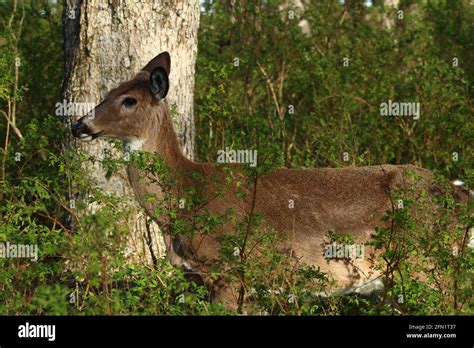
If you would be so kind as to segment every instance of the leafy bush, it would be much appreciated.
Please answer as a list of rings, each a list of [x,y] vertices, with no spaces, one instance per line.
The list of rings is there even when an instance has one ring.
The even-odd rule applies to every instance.
[[[259,149],[259,168],[248,172],[249,179],[280,166],[297,167],[416,163],[439,174],[436,206],[426,203],[427,193],[407,189],[392,193],[394,201],[403,200],[403,208],[387,212],[385,226],[378,229],[371,246],[381,251],[377,264],[388,285],[382,292],[368,296],[331,293],[334,284],[328,274],[296,262],[276,248],[282,236],[267,227],[258,213],[236,222],[234,234],[222,236],[219,261],[210,274],[215,278],[224,278],[240,290],[239,313],[282,315],[405,314],[473,314],[472,271],[474,267],[473,251],[462,247],[472,222],[472,205],[458,204],[446,179],[460,178],[474,188],[472,165],[472,85],[474,69],[472,41],[474,8],[465,1],[401,2],[405,20],[398,21],[394,11],[377,4],[367,8],[362,1],[335,1],[309,2],[292,17],[282,1],[244,2],[204,1],[200,31],[196,84],[196,148],[199,160],[215,162],[217,150],[228,147]],[[66,146],[66,131],[56,116],[49,115],[59,94],[62,76],[61,55],[60,4],[27,3],[11,17],[11,4],[1,2],[0,37],[0,117],[3,121],[15,103],[18,134],[4,122],[0,122],[0,138],[5,140],[0,156],[2,167],[0,199],[0,242],[40,245],[38,260],[0,258],[0,313],[8,315],[27,314],[48,315],[237,314],[218,304],[210,304],[208,291],[162,257],[152,266],[130,262],[127,258],[128,214],[122,199],[99,190],[80,164],[93,159]],[[380,117],[380,104],[389,100],[421,102],[421,120]],[[160,157],[139,152],[131,159],[138,165],[171,185],[173,181]],[[155,214],[172,216],[173,226],[169,233],[194,234],[196,226],[181,218],[178,209],[161,203]],[[224,216],[205,214],[198,219],[199,229],[211,233],[225,221],[233,221],[233,211]],[[128,162],[108,157],[101,163],[110,175]],[[198,189],[187,193],[188,207],[203,203]],[[24,69],[16,79],[15,59],[20,56]],[[305,34],[298,25],[303,19],[309,22],[310,34]],[[259,251],[259,257],[246,251],[249,244]],[[338,240],[337,231],[329,231],[330,238]],[[77,195],[76,208],[69,200]],[[453,58],[459,58],[459,66],[453,66]],[[85,207],[95,206],[93,213]]]

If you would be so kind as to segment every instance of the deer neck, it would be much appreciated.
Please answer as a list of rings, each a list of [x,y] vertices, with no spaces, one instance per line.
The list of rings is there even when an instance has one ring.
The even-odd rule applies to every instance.
[[[180,148],[177,137],[172,122],[168,105],[166,102],[161,102],[157,107],[154,115],[152,115],[151,122],[151,126],[149,129],[149,133],[142,146],[141,150],[148,152],[156,153],[163,157],[166,163],[172,170],[186,167],[186,165],[190,162],[183,154]]]
[[[149,115],[148,130],[148,134],[141,140],[135,138],[125,143],[125,148],[139,150],[147,152],[156,153],[161,156],[172,173],[180,171],[186,172],[193,171],[197,164],[191,161],[184,156],[180,148],[176,134],[173,127],[168,105],[165,101],[154,108],[154,114]],[[151,182],[147,180],[148,174],[137,168],[131,163],[128,167],[128,174],[130,182],[139,200],[147,193],[156,193],[159,197],[162,193],[161,183],[156,181],[156,177]],[[187,178],[186,182],[182,182],[177,186],[182,187],[191,184]],[[171,190],[175,191],[179,188],[174,186]]]

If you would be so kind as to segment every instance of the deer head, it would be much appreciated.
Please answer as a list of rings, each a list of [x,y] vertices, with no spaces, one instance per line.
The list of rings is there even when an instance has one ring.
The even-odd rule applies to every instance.
[[[81,141],[88,142],[101,136],[120,139],[126,143],[131,148],[139,149],[149,136],[149,132],[157,129],[159,118],[162,113],[158,112],[163,106],[169,88],[170,56],[168,52],[163,52],[153,59],[131,80],[123,83],[108,93],[104,100],[85,116],[79,119],[71,125],[72,134]]]

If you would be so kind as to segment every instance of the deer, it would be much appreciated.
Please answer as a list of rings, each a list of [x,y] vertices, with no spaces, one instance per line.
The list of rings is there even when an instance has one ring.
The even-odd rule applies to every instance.
[[[93,117],[83,116],[71,125],[72,134],[81,141],[88,142],[100,137],[120,139],[128,150],[159,154],[170,169],[170,175],[182,174],[182,181],[165,189],[162,182],[131,163],[127,167],[128,177],[136,198],[147,214],[155,220],[163,232],[170,228],[168,218],[155,213],[156,203],[147,200],[146,196],[151,194],[159,198],[170,192],[174,206],[178,203],[180,198],[187,189],[199,187],[207,200],[206,204],[196,209],[209,211],[223,216],[228,208],[233,208],[239,219],[255,211],[262,216],[266,224],[285,237],[281,243],[280,248],[305,264],[316,266],[323,272],[327,272],[341,289],[350,289],[362,293],[379,289],[384,284],[380,270],[374,268],[373,260],[367,257],[356,261],[356,268],[340,260],[325,258],[325,247],[328,243],[327,231],[339,231],[353,237],[361,244],[371,240],[384,215],[395,206],[389,193],[406,184],[406,173],[413,172],[419,177],[416,186],[417,190],[433,191],[432,185],[433,175],[431,171],[412,165],[383,165],[358,167],[293,169],[279,168],[259,176],[245,189],[248,194],[243,198],[231,184],[220,196],[212,193],[222,189],[222,183],[227,175],[222,166],[216,163],[201,163],[190,160],[182,152],[174,129],[166,96],[170,87],[170,75],[171,59],[168,52],[163,52],[154,58],[132,79],[111,90],[93,111]],[[172,264],[187,271],[202,275],[203,281],[212,292],[212,301],[224,303],[231,308],[235,308],[239,297],[235,284],[225,284],[205,277],[210,268],[217,260],[221,244],[218,236],[233,232],[231,224],[223,224],[216,233],[210,234],[198,230],[191,236],[179,236],[165,233],[166,255]],[[234,181],[248,179],[248,174],[237,165],[233,165]],[[194,173],[204,178],[216,177],[217,180],[201,181]],[[293,202],[293,207],[289,208],[289,201]]]

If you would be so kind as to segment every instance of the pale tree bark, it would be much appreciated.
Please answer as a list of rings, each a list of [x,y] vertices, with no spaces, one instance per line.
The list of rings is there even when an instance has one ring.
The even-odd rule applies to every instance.
[[[136,1],[66,0],[64,15],[65,50],[66,64],[66,76],[63,88],[63,99],[68,102],[99,103],[110,89],[131,78],[143,68],[148,61],[163,51],[168,51],[171,56],[170,90],[167,98],[172,110],[176,111],[174,122],[184,152],[189,158],[193,158],[194,138],[193,98],[195,61],[197,52],[197,34],[200,12],[198,0],[158,0]],[[158,231],[158,227],[142,214],[134,198],[125,170],[109,179],[105,178],[105,173],[99,162],[93,169],[93,177],[104,190],[130,198],[130,203],[137,209],[130,222],[132,226],[128,246],[129,253],[144,260],[151,260],[152,252],[156,258],[164,252],[162,237]],[[107,140],[98,139],[81,147],[89,154],[101,159],[105,150],[111,151],[117,156],[122,156],[114,150]],[[152,250],[148,247],[152,240]]]

